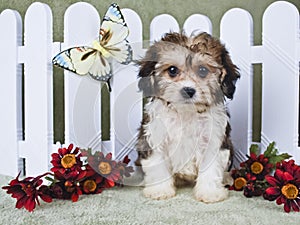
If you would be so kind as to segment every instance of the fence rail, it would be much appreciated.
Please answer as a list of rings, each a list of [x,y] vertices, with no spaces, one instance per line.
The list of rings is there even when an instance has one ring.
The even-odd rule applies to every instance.
[[[35,175],[48,170],[50,155],[60,144],[53,144],[53,74],[51,60],[59,51],[71,46],[90,44],[97,36],[100,25],[100,16],[92,5],[82,2],[71,5],[65,12],[64,25],[64,43],[53,42],[52,13],[48,5],[36,2],[29,7],[24,17],[24,33],[22,26],[22,20],[18,12],[8,9],[3,11],[0,16],[0,28],[1,32],[0,53],[1,68],[0,97],[1,110],[0,123],[0,174],[15,176],[20,169],[24,169],[23,158],[26,162],[26,175]],[[237,151],[236,158],[242,161],[252,140],[252,98],[253,78],[252,65],[259,63],[263,64],[262,107],[262,126],[261,139],[263,148],[271,141],[276,141],[278,149],[291,154],[300,163],[299,132],[299,71],[300,51],[299,28],[299,12],[295,6],[287,2],[279,1],[270,5],[264,13],[263,21],[262,46],[253,46],[253,22],[250,13],[237,7],[224,13],[220,26],[220,38],[229,50],[233,60],[239,66],[242,77],[238,82],[234,100],[228,103],[233,131],[232,138]],[[110,141],[101,142],[101,85],[88,77],[74,76],[65,71],[65,142],[87,147],[112,151],[115,157],[121,157],[132,151],[137,130],[142,117],[142,96],[137,87],[137,68],[133,65],[116,68],[113,79],[110,106]],[[143,29],[141,19],[137,13],[130,9],[123,9],[122,12],[130,30],[129,40],[133,47],[134,58],[138,59],[144,54],[142,33]],[[150,26],[150,41],[158,40],[165,32],[181,30],[178,23],[171,15],[163,14],[154,18]],[[187,34],[203,31],[212,33],[212,23],[205,15],[193,14],[185,22],[183,28]],[[24,118],[25,127],[22,127],[22,118]],[[24,106],[21,105],[24,97]],[[24,45],[21,44],[24,37]]]

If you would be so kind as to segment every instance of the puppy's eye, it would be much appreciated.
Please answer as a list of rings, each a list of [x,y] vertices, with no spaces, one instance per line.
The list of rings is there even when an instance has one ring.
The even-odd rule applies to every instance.
[[[206,67],[202,66],[200,66],[198,70],[198,75],[202,78],[206,77],[209,72],[209,71]]]
[[[176,77],[178,75],[179,71],[179,69],[175,66],[170,66],[167,70],[170,77]]]

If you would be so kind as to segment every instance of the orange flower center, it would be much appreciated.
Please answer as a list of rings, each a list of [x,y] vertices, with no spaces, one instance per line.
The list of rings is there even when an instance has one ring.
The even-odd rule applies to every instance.
[[[262,164],[258,162],[254,162],[251,166],[251,171],[255,174],[260,174],[263,170],[264,168]]]
[[[281,190],[282,194],[288,199],[293,199],[297,198],[299,191],[297,187],[294,185],[289,183],[285,185],[281,188]]]
[[[94,192],[96,189],[97,185],[95,181],[93,180],[86,180],[83,185],[84,191],[87,193]]]
[[[238,177],[238,178],[234,180],[234,186],[236,190],[239,190],[243,188],[247,183],[246,179],[242,177]]]
[[[106,175],[111,173],[112,169],[111,165],[109,164],[111,163],[105,162],[101,162],[98,166],[98,168],[101,174]]]
[[[67,169],[73,167],[76,163],[76,158],[74,154],[66,154],[61,160],[61,165],[65,168]]]

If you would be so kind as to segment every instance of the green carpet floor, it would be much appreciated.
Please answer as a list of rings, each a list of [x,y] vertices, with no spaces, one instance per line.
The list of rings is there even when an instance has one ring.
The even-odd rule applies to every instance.
[[[64,200],[55,200],[51,203],[46,203],[42,202],[41,206],[37,206],[34,212],[30,213],[23,209],[15,209],[16,200],[7,195],[5,191],[0,188],[0,225],[86,225],[119,224],[123,225],[144,224],[199,224],[212,225],[216,224],[245,225],[255,224],[268,225],[285,225],[300,224],[300,213],[292,212],[288,214],[283,211],[283,206],[279,206],[274,202],[267,201],[262,198],[245,198],[242,193],[231,191],[228,199],[222,202],[211,204],[206,204],[201,202],[197,202],[193,197],[191,188],[182,188],[177,191],[177,195],[173,198],[159,201],[148,199],[143,196],[141,187],[125,187],[106,190],[101,194],[80,196],[79,201],[75,203]],[[0,175],[0,186],[7,185],[12,178]]]

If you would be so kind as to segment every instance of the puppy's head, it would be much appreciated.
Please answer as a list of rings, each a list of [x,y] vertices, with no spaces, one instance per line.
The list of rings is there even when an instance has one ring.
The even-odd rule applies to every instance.
[[[191,103],[208,107],[213,104],[216,104],[224,100],[224,96],[232,100],[235,89],[235,82],[240,76],[238,72],[238,68],[233,64],[225,47],[219,40],[206,33],[202,33],[193,37],[188,37],[183,34],[175,33],[168,33],[159,41],[154,43],[148,50],[144,58],[139,62],[140,66],[139,78],[141,78],[139,82],[139,87],[144,93],[146,97],[152,96],[161,98],[171,103],[182,103],[184,104]]]

